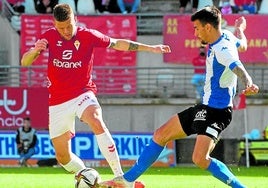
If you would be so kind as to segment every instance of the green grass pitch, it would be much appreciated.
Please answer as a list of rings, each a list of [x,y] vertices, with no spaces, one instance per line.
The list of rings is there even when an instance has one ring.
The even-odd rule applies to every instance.
[[[68,173],[62,168],[45,167],[33,168],[10,168],[2,167],[0,170],[0,187],[3,188],[74,188],[74,175]],[[196,188],[194,187],[203,188],[227,188],[228,186],[222,183],[213,177],[206,171],[205,171],[192,166],[190,167],[176,167],[166,168],[162,167],[160,168],[152,167],[145,172],[139,179],[145,183],[147,188]],[[251,168],[231,166],[230,169],[248,188],[264,188],[268,187],[268,167],[264,166],[250,167]],[[102,180],[107,180],[113,178],[110,168],[94,168],[100,173]]]

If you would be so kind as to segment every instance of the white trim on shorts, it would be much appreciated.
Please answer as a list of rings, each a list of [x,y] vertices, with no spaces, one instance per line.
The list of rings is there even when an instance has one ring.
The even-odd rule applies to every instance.
[[[96,97],[93,92],[86,92],[75,98],[65,102],[57,105],[49,106],[49,131],[50,137],[51,139],[59,136],[69,131],[73,134],[75,134],[75,118],[76,116],[80,119],[84,110],[89,106],[91,105],[100,106],[100,105]]]

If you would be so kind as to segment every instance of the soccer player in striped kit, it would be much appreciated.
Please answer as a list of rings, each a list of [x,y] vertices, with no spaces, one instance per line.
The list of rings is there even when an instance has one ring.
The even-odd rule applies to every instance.
[[[127,187],[132,188],[134,184],[133,182],[155,162],[167,143],[176,139],[181,139],[193,134],[197,134],[196,141],[192,157],[194,164],[200,168],[206,170],[219,180],[233,188],[247,188],[234,175],[227,167],[224,163],[210,156],[216,144],[220,134],[231,122],[232,116],[233,99],[236,93],[237,77],[241,79],[245,88],[242,92],[246,95],[253,95],[259,92],[258,86],[253,83],[252,79],[247,72],[242,63],[239,59],[238,50],[246,50],[247,46],[247,40],[244,34],[246,27],[246,21],[243,16],[236,20],[236,37],[233,33],[221,29],[221,13],[215,6],[208,6],[194,13],[191,17],[194,29],[194,35],[204,44],[208,44],[208,49],[206,63],[206,79],[204,89],[203,102],[187,109],[174,115],[165,123],[154,132],[153,138],[143,151],[134,166],[130,169],[122,176],[109,181],[101,182],[101,188]]]

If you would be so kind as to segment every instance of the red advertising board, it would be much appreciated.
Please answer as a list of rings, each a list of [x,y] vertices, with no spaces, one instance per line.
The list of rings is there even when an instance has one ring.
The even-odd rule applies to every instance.
[[[136,16],[132,15],[124,16],[126,15],[103,15],[101,16],[78,16],[78,25],[99,30],[101,32],[111,37],[118,38],[123,38],[132,40],[136,40],[137,36]],[[51,15],[25,15],[25,14],[21,16],[21,54],[25,53],[28,50],[33,47],[35,42],[41,34],[49,28],[53,26],[53,19]],[[101,69],[96,69],[94,72],[95,81],[98,87],[98,91],[104,94],[113,94],[113,89],[116,85],[118,89],[117,90],[116,94],[136,94],[136,71],[129,71],[128,78],[132,81],[126,83],[126,79],[125,79],[116,73],[110,72],[109,76],[112,78],[107,86],[107,80],[101,80],[103,72]],[[136,52],[123,52],[117,51],[110,49],[95,49],[95,59],[94,63],[95,67],[100,66],[113,66],[120,67],[125,66],[132,67],[136,67]],[[41,54],[41,55],[36,61],[33,65],[47,65],[48,56],[48,52],[46,51]],[[41,83],[35,83],[30,86],[38,87],[42,86],[43,82]],[[38,72],[33,73],[36,75],[45,75],[44,70],[39,70],[44,72],[41,74]],[[124,89],[126,84],[130,84],[130,89]],[[22,77],[22,83],[26,83],[23,81],[24,77]],[[105,92],[101,91],[105,88]],[[23,72],[22,75],[25,75]]]
[[[171,46],[172,53],[164,54],[164,61],[167,63],[191,63],[192,59],[198,54],[198,48],[200,44],[199,40],[194,36],[194,29],[192,24],[190,20],[190,15],[165,15],[164,18],[164,28],[163,26],[164,43]],[[241,52],[240,55],[242,62],[249,63],[264,63],[268,62],[268,26],[267,22],[268,16],[266,15],[243,15],[247,21],[247,28],[245,31],[246,36],[248,40],[248,50],[245,52]],[[222,27],[231,31],[234,31],[234,27],[235,19],[242,15],[236,14],[231,15],[224,15],[223,20]]]
[[[37,129],[48,129],[48,92],[46,88],[17,88],[19,87],[11,88],[13,87],[4,88],[0,87],[0,129],[3,130],[14,130],[21,126],[22,126],[23,120],[24,117],[29,116],[31,119],[32,126]]]

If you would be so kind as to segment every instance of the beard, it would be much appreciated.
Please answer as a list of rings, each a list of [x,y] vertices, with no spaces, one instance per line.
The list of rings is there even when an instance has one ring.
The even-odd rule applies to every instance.
[[[206,41],[202,40],[201,41],[201,45],[205,45],[204,46],[208,44]]]

